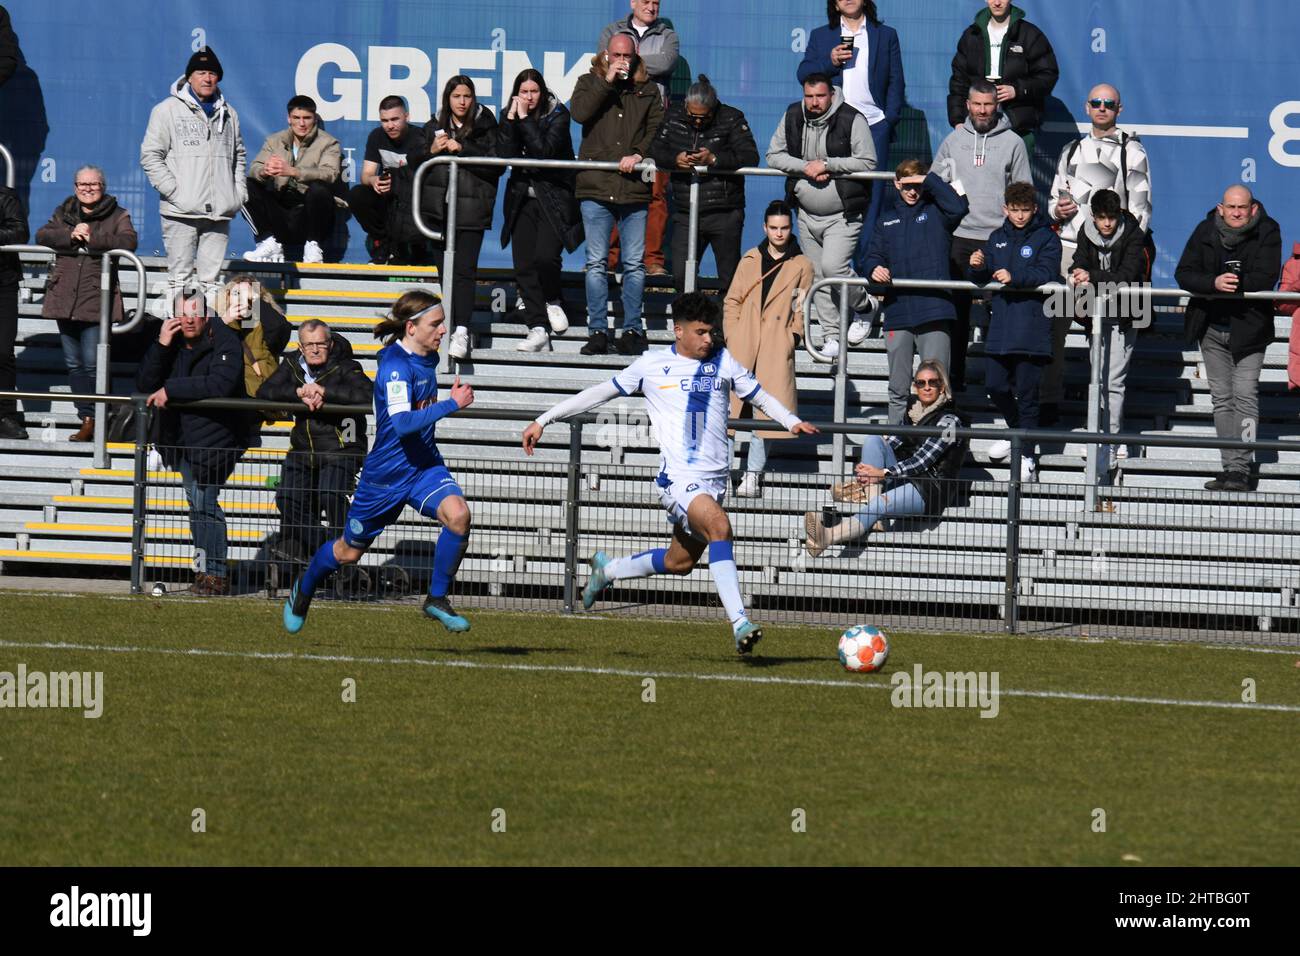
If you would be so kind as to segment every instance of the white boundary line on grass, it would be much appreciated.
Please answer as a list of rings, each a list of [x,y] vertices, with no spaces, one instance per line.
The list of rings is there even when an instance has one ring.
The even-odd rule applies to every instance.
[[[669,679],[791,686],[892,690],[892,684],[864,680],[839,680],[759,675],[646,671],[581,666],[510,663],[488,663],[455,659],[447,660],[371,657],[287,652],[232,651],[200,648],[163,648],[78,644],[63,642],[24,642],[0,641],[0,647],[20,649],[67,650],[129,654],[153,654],[184,657],[208,657],[279,661],[299,660],[313,662],[438,667],[458,669],[577,674],[639,678]],[[999,691],[997,696],[1208,708],[1215,709],[1300,713],[1300,705],[1272,704],[1088,694],[1079,692],[1007,689]]]

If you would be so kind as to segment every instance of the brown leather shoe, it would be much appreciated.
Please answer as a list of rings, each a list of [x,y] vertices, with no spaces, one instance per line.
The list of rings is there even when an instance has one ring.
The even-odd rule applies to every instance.
[[[87,417],[82,419],[82,423],[80,427],[76,432],[69,436],[69,441],[74,442],[88,442],[93,440],[95,421],[93,417]]]

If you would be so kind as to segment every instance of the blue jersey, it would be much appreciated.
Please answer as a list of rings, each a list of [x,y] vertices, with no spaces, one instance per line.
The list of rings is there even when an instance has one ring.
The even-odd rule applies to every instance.
[[[436,422],[459,408],[451,398],[438,403],[436,375],[439,357],[436,352],[423,356],[412,354],[399,341],[387,346],[379,353],[374,392],[376,430],[371,449],[364,462],[361,480],[382,487],[395,487],[411,482],[422,472],[445,464],[435,442]]]

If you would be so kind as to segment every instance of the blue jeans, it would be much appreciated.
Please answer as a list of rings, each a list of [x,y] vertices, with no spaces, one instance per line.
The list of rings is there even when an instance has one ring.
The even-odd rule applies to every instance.
[[[904,483],[884,491],[873,499],[853,517],[862,524],[864,534],[883,518],[925,514],[925,501],[912,483]],[[898,463],[894,450],[878,435],[865,437],[860,459],[863,463],[886,469],[896,467]]]
[[[98,324],[64,319],[59,319],[58,325],[65,364],[69,373],[70,387],[74,393],[91,394],[95,392],[96,352],[100,339],[100,329]],[[94,404],[78,402],[75,406],[79,418],[89,418],[95,416]]]
[[[182,458],[178,468],[189,506],[189,518],[192,540],[197,552],[202,558],[195,570],[222,578],[226,577],[227,542],[225,516],[218,502],[220,485],[199,485],[193,477],[191,466],[187,459]]]
[[[872,181],[868,184],[870,189],[870,200],[859,239],[859,244],[854,260],[855,269],[861,275],[866,275],[862,267],[866,257],[872,235],[879,219],[887,190],[893,188],[891,184],[885,181]],[[889,166],[889,147],[893,128],[883,119],[869,127],[876,156],[875,171],[892,171]]]
[[[643,260],[648,205],[644,204],[614,204],[582,199],[580,206],[586,237],[585,286],[589,332],[605,331],[607,326],[608,280],[607,258],[609,253],[611,232],[616,222],[619,227],[623,276],[622,282],[623,328],[642,330],[642,303],[645,275]]]

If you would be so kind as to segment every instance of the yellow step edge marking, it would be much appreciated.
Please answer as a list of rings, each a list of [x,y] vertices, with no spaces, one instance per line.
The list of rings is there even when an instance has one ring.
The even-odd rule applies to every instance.
[[[132,499],[127,497],[58,495],[51,498],[53,503],[75,505],[103,504],[130,507],[133,503]],[[232,502],[219,500],[220,507],[227,511],[259,511],[275,515],[273,507],[264,502]],[[146,500],[147,507],[151,509],[165,509],[188,510],[188,506],[183,498],[171,499],[162,499],[154,498]]]
[[[297,316],[290,315],[287,320],[293,324],[300,324],[310,319],[324,322],[328,325],[359,325],[374,326],[379,324],[384,319],[377,317],[324,316],[313,316],[309,315]]]
[[[27,522],[25,528],[32,531],[73,531],[87,533],[118,533],[129,537],[132,531],[131,525],[105,525],[50,522]],[[154,538],[163,538],[190,535],[190,528],[182,523],[175,526],[146,526],[146,536]],[[241,538],[247,540],[260,540],[264,533],[258,530],[236,529],[227,529],[227,536],[231,538]]]
[[[125,469],[108,469],[82,468],[78,473],[90,477],[105,477],[134,478],[134,471]],[[267,476],[234,475],[227,479],[227,483],[254,485],[264,484]],[[149,480],[180,480],[180,473],[173,472],[148,472]],[[266,450],[267,454],[274,454],[275,450]]]
[[[324,273],[343,271],[347,272],[378,273],[406,277],[413,274],[420,275],[436,275],[438,271],[438,266],[406,266],[396,267],[367,263],[296,263],[299,272]]]
[[[108,561],[122,563],[130,563],[130,555],[120,555],[108,553],[83,553],[71,552],[0,549],[0,558],[12,558],[33,559],[31,558],[73,560],[86,563],[101,562]],[[189,559],[180,563],[190,564]]]
[[[359,352],[376,353],[384,347],[379,343],[370,344],[360,344],[350,343],[352,352],[355,353]],[[292,343],[285,348],[284,354],[295,353],[300,351],[297,343]]]
[[[306,300],[324,298],[336,298],[363,299],[379,301],[396,301],[406,292],[421,288],[419,284],[408,284],[412,287],[400,291],[336,290],[323,289],[319,290],[285,290],[285,300]]]

